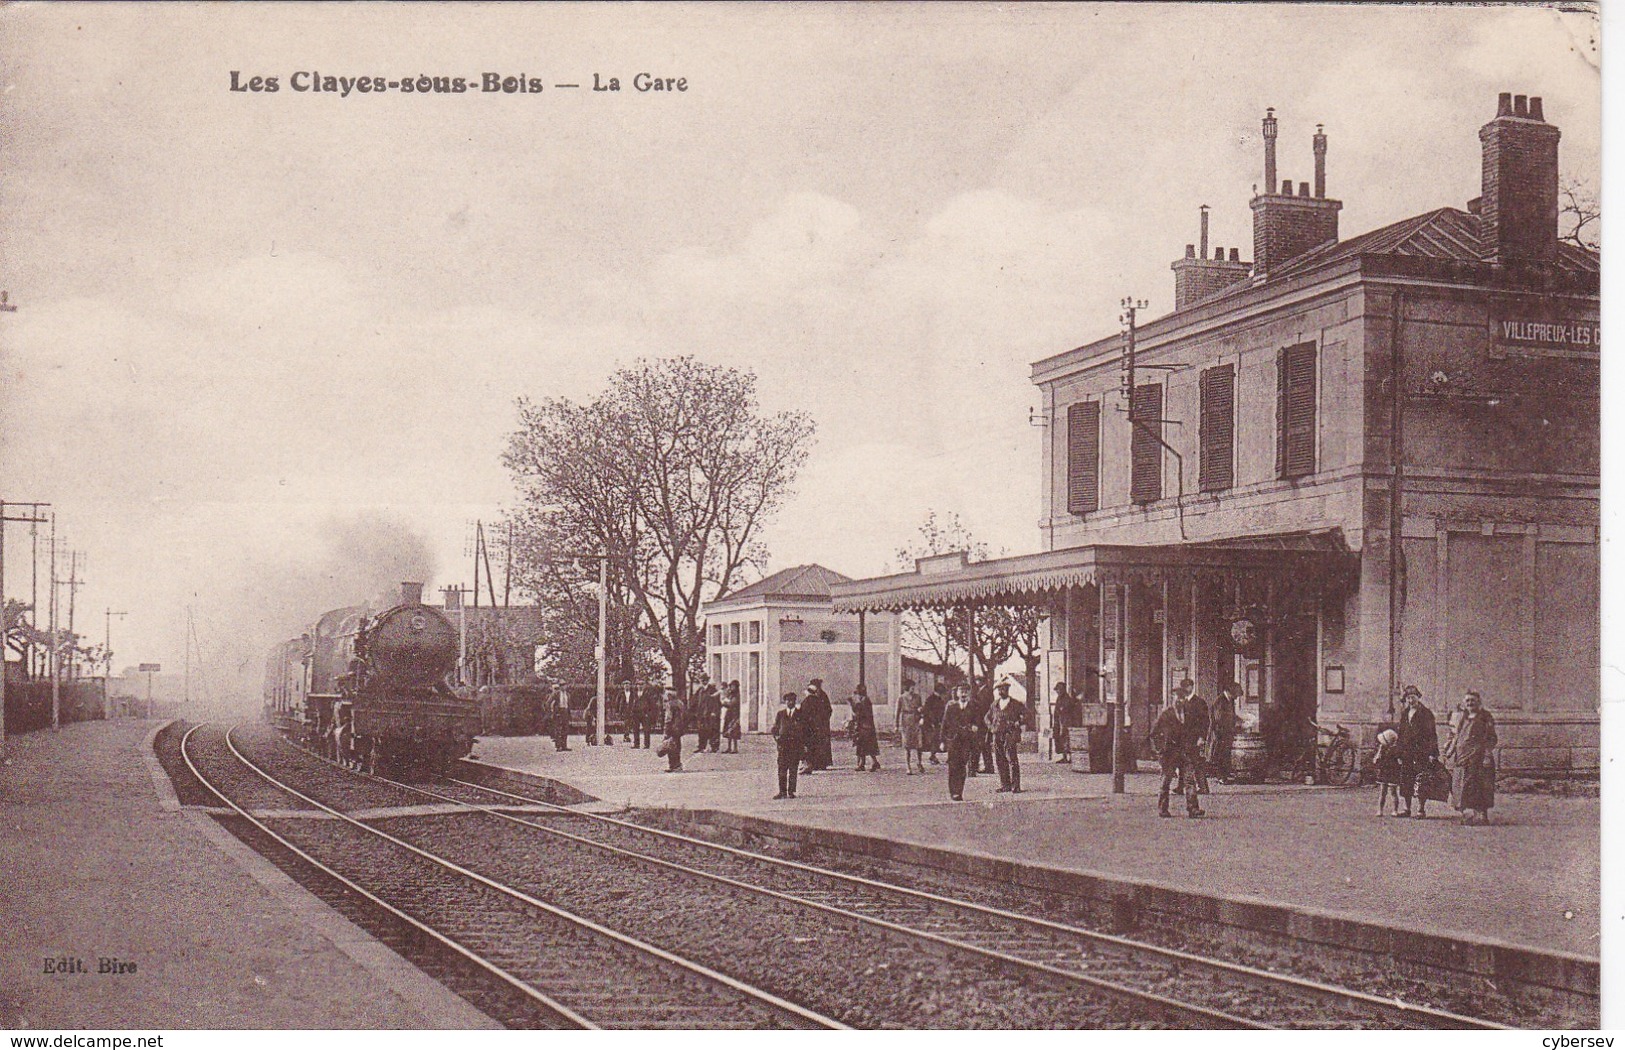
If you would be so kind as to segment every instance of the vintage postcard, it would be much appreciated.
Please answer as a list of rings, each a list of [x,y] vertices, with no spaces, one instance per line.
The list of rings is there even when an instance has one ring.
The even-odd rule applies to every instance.
[[[0,8],[0,1018],[13,1047],[165,1047],[220,1029],[389,1030],[606,1029],[1531,1029],[1555,1050],[1586,1046],[1604,1022],[1603,733],[1602,11],[1591,3],[16,4]]]

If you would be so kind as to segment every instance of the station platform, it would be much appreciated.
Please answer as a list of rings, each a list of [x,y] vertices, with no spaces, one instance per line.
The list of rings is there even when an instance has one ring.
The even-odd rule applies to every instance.
[[[1594,960],[1599,957],[1600,800],[1501,793],[1489,827],[1460,827],[1448,805],[1434,804],[1426,821],[1377,816],[1377,788],[1212,785],[1203,820],[1186,819],[1176,798],[1173,819],[1157,818],[1158,773],[1129,774],[1124,795],[1112,795],[1110,774],[1083,774],[1031,754],[1023,756],[1023,794],[998,794],[996,775],[969,779],[963,803],[947,798],[946,763],[907,777],[901,749],[883,748],[881,772],[856,772],[851,746],[835,741],[836,768],[801,778],[796,800],[777,800],[773,742],[746,736],[737,755],[691,754],[686,736],[683,773],[664,774],[665,759],[617,740],[613,746],[587,747],[575,736],[568,752],[556,752],[544,737],[482,737],[474,750],[478,761],[560,781],[598,799],[600,808],[667,808],[729,815],[734,826],[803,828],[807,837],[857,836],[1165,888],[1198,897],[1298,911],[1307,918],[1349,919],[1356,925],[1433,935],[1439,944],[1508,947]]]
[[[0,774],[0,1027],[6,1029],[209,1029],[492,1028],[492,1021],[327,907],[204,815],[180,807],[152,752],[151,739],[163,722],[119,719],[9,737]],[[98,973],[101,959],[118,960],[123,972]]]

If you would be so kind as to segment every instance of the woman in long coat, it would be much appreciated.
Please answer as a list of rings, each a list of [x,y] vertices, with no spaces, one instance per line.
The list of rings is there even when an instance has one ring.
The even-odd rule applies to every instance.
[[[741,732],[740,720],[742,703],[740,682],[732,681],[725,688],[721,703],[722,711],[722,736],[726,743],[725,753],[737,753]]]
[[[1493,751],[1498,741],[1493,717],[1482,706],[1480,695],[1475,691],[1468,691],[1463,702],[1463,717],[1448,748],[1448,756],[1452,772],[1452,785],[1456,808],[1462,812],[1462,824],[1471,824],[1475,813],[1483,824],[1489,823],[1489,811],[1494,805],[1495,773]]]
[[[851,713],[849,727],[855,746],[858,763],[856,768],[860,771],[865,770],[865,759],[871,761],[873,770],[878,771],[880,767],[878,761],[879,751],[873,706],[864,685],[859,684],[850,700]]]

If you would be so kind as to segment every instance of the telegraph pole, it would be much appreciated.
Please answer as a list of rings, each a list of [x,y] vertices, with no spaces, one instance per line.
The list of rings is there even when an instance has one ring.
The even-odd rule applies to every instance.
[[[70,637],[75,637],[75,612],[77,588],[82,582],[77,575],[80,557],[85,552],[77,551],[70,551],[70,576],[68,582],[69,589],[68,622],[68,633]],[[74,679],[78,677],[77,660],[70,648],[69,678]]]
[[[52,511],[50,523],[50,569],[49,573],[50,609],[49,626],[51,689],[51,726],[54,731],[60,727],[60,640],[58,636],[58,594],[56,566],[57,546],[56,514]]]
[[[6,513],[7,502],[0,498],[0,754],[3,754],[5,735],[5,700],[6,696],[4,622],[5,589],[4,584],[4,525],[6,521],[29,522],[32,530],[38,522],[45,520],[39,516],[39,508],[50,504],[32,503],[11,503],[12,507],[27,508],[26,515],[18,517],[9,517]],[[37,613],[30,607],[30,623],[37,621]],[[28,647],[30,657],[30,667],[33,644],[31,640]],[[0,291],[0,306],[3,306],[4,293]]]
[[[110,703],[110,687],[112,658],[111,641],[111,619],[115,616],[122,618],[129,614],[125,611],[114,612],[109,605],[106,610],[106,631],[104,647],[104,681],[103,685],[104,699],[104,712],[106,717],[111,718],[112,714]]]

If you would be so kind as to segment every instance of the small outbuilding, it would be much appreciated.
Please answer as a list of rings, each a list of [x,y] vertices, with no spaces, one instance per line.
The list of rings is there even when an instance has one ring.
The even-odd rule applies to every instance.
[[[890,701],[901,692],[902,662],[898,617],[892,612],[835,613],[832,607],[831,584],[851,582],[851,578],[815,563],[782,570],[704,606],[707,649],[706,671],[716,683],[740,682],[744,730],[765,733],[779,698],[788,691],[802,693],[813,678],[819,678],[837,710],[833,723],[838,727],[846,720],[840,710],[861,681],[875,705],[877,726],[890,726]]]

